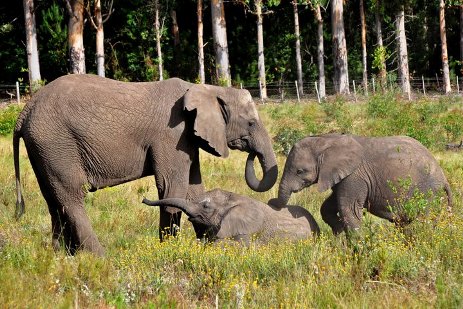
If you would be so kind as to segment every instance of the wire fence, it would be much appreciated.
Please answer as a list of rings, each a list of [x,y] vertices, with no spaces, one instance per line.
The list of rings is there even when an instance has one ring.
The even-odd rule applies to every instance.
[[[266,102],[283,102],[286,100],[320,100],[318,85],[317,81],[304,82],[300,88],[296,81],[285,81],[283,82],[274,82],[266,84],[267,95]],[[401,91],[400,80],[388,80],[383,86],[374,78],[370,78],[366,89],[363,85],[361,80],[351,80],[349,84],[349,94],[343,96],[349,101],[355,101],[369,95],[385,91]],[[445,94],[443,80],[437,76],[435,77],[430,77],[410,78],[410,84],[411,90],[408,97],[411,100],[420,98],[424,96],[437,96]],[[26,94],[28,87],[17,82],[10,84],[0,84],[0,107],[15,103],[19,103],[22,95]],[[258,82],[255,83],[236,85],[239,87],[249,90],[252,96],[257,100],[262,100],[261,95],[261,87]],[[463,90],[462,79],[456,76],[451,79],[451,94],[456,95],[463,95]],[[326,96],[335,96],[336,92],[333,82],[327,79],[325,87]],[[302,88],[302,93],[298,90]]]
[[[308,82],[304,82],[302,86],[302,94],[300,88],[296,81],[290,82],[286,82],[276,83],[267,83],[266,87],[267,93],[267,99],[264,101],[277,102],[282,102],[286,100],[321,100],[319,93],[318,82],[314,81]],[[349,84],[349,94],[342,95],[349,101],[357,101],[358,99],[372,94],[381,93],[385,91],[401,91],[401,87],[400,80],[389,80],[382,85],[374,77],[368,80],[367,88],[363,86],[362,80],[351,80]],[[444,85],[442,78],[436,77],[422,77],[418,78],[410,78],[410,90],[409,99],[412,100],[420,98],[424,96],[437,96],[445,94]],[[257,99],[262,99],[261,95],[262,87],[257,81],[255,84],[241,84],[240,87],[249,90],[252,96]],[[451,94],[456,95],[463,95],[463,90],[462,79],[457,76],[451,79]],[[333,81],[325,80],[325,87],[326,96],[336,96],[336,91]]]

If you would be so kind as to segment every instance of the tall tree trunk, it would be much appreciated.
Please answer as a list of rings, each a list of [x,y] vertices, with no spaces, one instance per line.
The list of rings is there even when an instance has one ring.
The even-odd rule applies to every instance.
[[[105,77],[105,66],[104,41],[104,37],[103,22],[101,8],[101,0],[95,0],[95,6],[94,11],[96,24],[95,22],[96,30],[96,52],[97,74],[100,76]]]
[[[267,99],[266,77],[265,66],[264,48],[263,39],[263,27],[262,4],[262,0],[255,0],[255,5],[257,20],[257,32],[258,54],[258,63],[259,79],[261,87],[261,99]]]
[[[364,0],[360,0],[360,8],[361,30],[361,36],[362,54],[363,76],[363,85],[365,93],[369,92],[368,91],[368,84],[367,63],[367,58],[366,37],[366,26],[365,19],[364,4]]]
[[[33,0],[23,0],[24,11],[25,21],[26,39],[26,43],[28,64],[29,82],[31,92],[36,91],[40,85],[41,76],[40,72],[40,68],[37,43],[37,38],[34,5]]]
[[[297,0],[293,0],[292,5],[293,3],[294,17],[295,33],[296,39],[295,46],[296,56],[297,78],[298,86],[298,90],[300,95],[303,95],[303,77],[302,70],[301,49],[300,37],[299,22],[298,10],[297,3],[298,5]]]
[[[380,56],[379,69],[379,82],[382,89],[384,92],[386,85],[386,77],[387,75],[385,53],[382,36],[382,11],[383,7],[382,0],[376,0],[375,16],[375,20],[377,40],[377,47],[381,52]]]
[[[154,0],[154,4],[155,16],[154,25],[155,29],[156,45],[158,62],[159,80],[162,81],[163,79],[163,62],[161,46],[161,34],[159,16],[159,0]]]
[[[324,59],[324,52],[323,21],[321,13],[320,5],[315,6],[315,14],[317,22],[317,53],[318,65],[319,81],[319,85],[318,89],[320,98],[326,98],[325,80]]]
[[[401,83],[402,91],[405,93],[410,94],[409,66],[408,63],[408,55],[406,38],[405,27],[404,8],[405,7],[401,6],[400,11],[397,13],[396,20],[398,47],[398,66],[399,78]]]
[[[178,46],[178,45],[180,42],[180,37],[178,24],[177,19],[176,11],[172,9],[171,11],[170,9],[170,16],[172,21],[172,25],[171,29],[172,35],[174,39],[174,46]]]
[[[73,74],[86,74],[85,57],[85,51],[83,41],[84,15],[84,5],[83,1],[79,0],[66,0],[69,15],[68,30],[69,60],[70,58],[70,72]]]
[[[345,36],[343,17],[343,0],[331,0],[332,16],[332,26],[333,44],[334,66],[334,81],[336,93],[341,94],[349,94],[348,62],[347,57],[347,52]]]
[[[228,49],[226,26],[225,14],[224,9],[223,0],[211,0],[211,6],[212,28],[215,51],[216,59],[216,63],[217,77],[220,84],[227,86],[231,86],[231,80],[229,64]]]
[[[463,73],[463,5],[461,5],[460,8],[460,52],[461,70],[462,75]]]
[[[205,78],[204,59],[204,52],[203,31],[203,21],[202,17],[203,9],[202,0],[197,0],[197,9],[198,31],[198,50],[199,72],[199,80],[201,84],[205,84]]]
[[[445,4],[444,0],[440,0],[439,9],[439,23],[440,27],[441,49],[441,53],[443,73],[443,81],[444,91],[447,95],[451,90],[449,71],[448,57],[447,48],[446,31],[445,16]]]

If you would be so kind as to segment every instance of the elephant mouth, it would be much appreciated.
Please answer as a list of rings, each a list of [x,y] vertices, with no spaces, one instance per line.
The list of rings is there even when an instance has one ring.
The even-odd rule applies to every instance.
[[[248,137],[241,137],[232,140],[228,142],[228,147],[233,150],[250,151],[250,145],[249,147]]]

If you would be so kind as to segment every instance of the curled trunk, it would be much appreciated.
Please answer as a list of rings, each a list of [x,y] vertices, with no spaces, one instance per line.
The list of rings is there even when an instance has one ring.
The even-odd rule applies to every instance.
[[[259,192],[263,192],[267,191],[272,188],[275,183],[277,179],[278,174],[278,170],[274,153],[271,151],[267,156],[262,154],[253,152],[249,154],[247,159],[245,171],[245,178],[248,185],[252,190]],[[254,160],[257,155],[258,158],[263,171],[263,175],[262,180],[258,180],[255,173],[254,164]]]

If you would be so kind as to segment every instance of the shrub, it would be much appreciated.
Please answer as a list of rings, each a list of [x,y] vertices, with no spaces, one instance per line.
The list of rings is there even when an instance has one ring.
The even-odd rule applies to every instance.
[[[274,139],[274,148],[277,153],[285,154],[283,155],[287,156],[288,155],[293,145],[301,139],[305,137],[306,134],[301,130],[287,127],[288,128],[282,128],[276,135]]]
[[[446,133],[448,142],[456,141],[462,138],[463,132],[463,113],[459,110],[452,110],[445,114],[444,114],[440,120],[442,126]]]
[[[13,132],[16,122],[16,120],[22,108],[17,105],[9,105],[9,106],[1,110],[0,111],[0,135],[4,136],[9,134]]]

